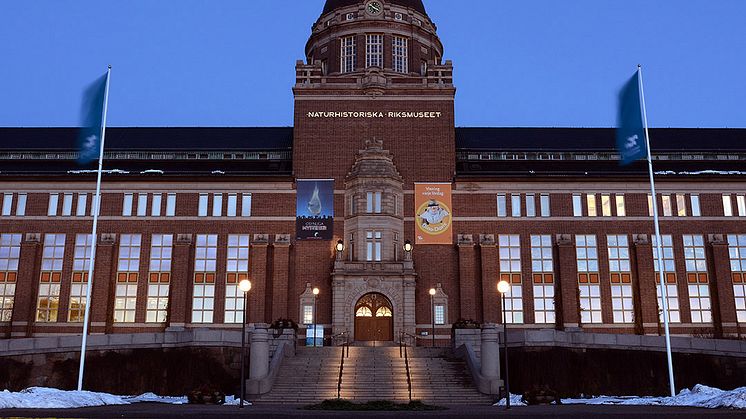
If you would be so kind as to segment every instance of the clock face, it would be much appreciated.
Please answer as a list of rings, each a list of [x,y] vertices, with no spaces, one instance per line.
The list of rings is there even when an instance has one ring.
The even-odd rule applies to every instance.
[[[372,1],[368,3],[367,4],[367,10],[369,14],[373,15],[377,15],[381,13],[383,9],[382,4],[378,1]]]

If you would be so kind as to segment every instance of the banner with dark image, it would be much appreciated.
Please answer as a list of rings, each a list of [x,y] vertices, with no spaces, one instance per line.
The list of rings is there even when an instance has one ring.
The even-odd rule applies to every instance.
[[[333,235],[334,207],[333,206],[334,180],[297,180],[296,240],[333,240]]]

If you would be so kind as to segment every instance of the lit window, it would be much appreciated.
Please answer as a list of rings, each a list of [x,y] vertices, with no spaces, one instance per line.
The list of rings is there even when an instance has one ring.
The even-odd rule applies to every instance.
[[[244,194],[242,194],[242,204],[241,213],[242,217],[250,217],[251,215],[252,195],[248,193]]]
[[[25,212],[27,200],[27,194],[23,193],[19,193],[21,194],[18,194],[18,200],[16,210],[16,216],[25,216]]]
[[[520,235],[498,235],[498,246],[500,274],[500,280],[509,282],[511,285],[510,291],[505,296],[505,307],[506,323],[520,324],[524,322],[523,312],[522,291],[521,259],[520,254]]]
[[[206,217],[208,213],[208,194],[199,194],[198,215],[198,216],[202,217]]]
[[[728,238],[732,277],[733,286],[737,318],[737,322],[742,323],[746,323],[746,235],[729,235]]]
[[[163,323],[166,321],[169,299],[169,288],[172,257],[173,235],[159,234],[152,234],[151,246],[146,313],[146,323]]]
[[[663,216],[667,216],[668,217],[673,215],[673,213],[671,195],[662,195]]]
[[[382,233],[379,231],[368,231],[366,234],[366,243],[367,247],[366,258],[367,261],[381,262],[382,241]]]
[[[36,319],[37,322],[56,322],[58,314],[61,278],[64,256],[66,234],[46,234],[45,236],[42,257],[42,269],[38,293]]]
[[[438,304],[434,306],[434,321],[436,325],[445,325],[445,306],[443,305]]]
[[[516,218],[521,216],[521,202],[520,195],[518,194],[512,194],[511,197],[511,216]]]
[[[131,193],[127,193],[125,194],[124,194],[122,215],[125,216],[131,216],[132,214],[133,200],[133,194]]]
[[[602,194],[601,197],[602,216],[606,217],[610,217],[612,215],[611,202],[611,196],[608,194]]]
[[[548,324],[555,323],[554,290],[553,260],[551,235],[531,235],[531,249],[532,271],[534,298],[535,324]]]
[[[667,296],[666,300],[668,307],[669,321],[675,323],[681,322],[675,266],[672,235],[662,235],[661,246],[661,253],[663,265],[665,288]],[[663,322],[663,309],[662,292],[660,282],[660,271],[657,253],[658,253],[657,247],[658,241],[657,236],[651,235],[654,261],[654,269],[656,272],[656,284],[659,312],[659,320]]]
[[[533,194],[527,194],[526,197],[526,216],[529,217],[535,217],[536,215],[535,200],[535,195]]]
[[[687,274],[687,280],[691,315],[693,323],[712,323],[711,305],[709,287],[709,281],[705,256],[704,237],[701,235],[683,235],[683,239],[685,262]]]
[[[0,322],[10,322],[12,316],[20,254],[21,234],[0,234]]]
[[[617,194],[616,196],[615,194],[616,208],[616,214],[618,217],[622,217],[626,216],[625,196],[622,194]]]
[[[225,214],[229,217],[235,217],[237,214],[237,194],[228,194],[227,207],[227,214]]]
[[[597,215],[597,207],[596,198],[595,194],[587,194],[586,199],[587,197],[587,206],[588,216],[591,217],[596,217]]]
[[[654,202],[651,194],[648,194],[647,196],[648,204],[649,216],[654,216],[655,204]]]
[[[366,68],[374,67],[383,68],[383,35],[377,34],[366,35]]]
[[[174,193],[170,193],[167,195],[166,212],[166,216],[170,217],[175,216],[176,206],[176,199],[177,195]]]
[[[733,214],[732,199],[730,195],[723,195],[722,197],[724,212],[724,216],[728,217],[733,216]]]
[[[700,200],[698,195],[691,195],[690,197],[690,201],[692,209],[692,216],[698,217],[701,216],[700,204]]]
[[[549,217],[551,213],[550,204],[550,196],[547,194],[542,194],[540,197],[541,217]]]
[[[5,193],[4,195],[3,193],[2,212],[2,216],[10,216],[12,207],[13,195],[12,193]]]
[[[602,317],[598,259],[596,235],[576,235],[576,251],[578,274],[579,298],[581,314],[581,321],[583,324],[602,323]]]
[[[215,194],[213,195],[213,199],[212,216],[215,217],[220,217],[222,214],[222,194]]]
[[[573,194],[573,216],[578,217],[582,217],[583,213],[582,208],[582,199],[581,195],[577,194]]]
[[[737,204],[738,214],[741,218],[742,217],[746,216],[746,196],[742,195],[737,195]]]
[[[225,306],[225,323],[241,323],[243,318],[244,304],[244,293],[240,290],[239,285],[242,280],[248,279],[249,273],[249,243],[250,239],[249,235],[228,235],[227,263],[226,297]]]
[[[68,322],[83,322],[84,318],[87,294],[88,274],[92,249],[92,235],[88,234],[77,234],[75,242],[72,279],[71,284],[69,301],[68,318]]]
[[[355,71],[356,57],[356,43],[355,36],[349,36],[341,39],[341,58],[340,62],[341,64],[341,73],[347,73]]]
[[[313,306],[311,305],[303,305],[303,324],[305,325],[309,325],[314,323],[313,320]]]
[[[608,235],[607,237],[612,304],[613,323],[631,323],[634,321],[633,294],[631,276],[631,268],[628,236],[624,235]]]
[[[137,215],[138,217],[142,217],[146,216],[147,212],[147,201],[148,195],[145,193],[140,193],[139,195],[138,193],[137,210]]]
[[[156,193],[158,194],[153,194],[152,198],[151,207],[151,216],[156,217],[157,217],[161,216],[162,198],[162,194]]]
[[[140,261],[141,246],[142,242],[140,234],[122,234],[120,239],[119,256],[118,261],[116,283],[114,307],[114,323],[131,323],[135,322],[137,291]]]
[[[215,284],[217,253],[217,235],[197,235],[196,239],[195,254],[195,262],[192,304],[192,323],[213,323],[213,318],[215,291]]]
[[[402,73],[408,73],[408,41],[406,38],[394,36],[393,39],[393,68],[395,72]]]
[[[76,216],[85,216],[86,214],[87,202],[87,194],[83,193],[82,193],[78,195],[76,210]]]
[[[497,213],[498,217],[507,217],[507,208],[506,195],[504,194],[501,194],[497,195]]]
[[[686,217],[687,215],[686,200],[686,196],[682,194],[677,194],[676,197],[677,212],[677,216],[682,217]]]

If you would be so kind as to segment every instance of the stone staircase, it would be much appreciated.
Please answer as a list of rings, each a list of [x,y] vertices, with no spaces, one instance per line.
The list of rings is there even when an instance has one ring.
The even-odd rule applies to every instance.
[[[336,399],[342,348],[336,347],[313,348],[299,347],[295,357],[285,359],[271,392],[256,399],[255,403],[312,404],[327,399]],[[464,361],[452,357],[450,349],[440,348],[408,348],[413,400],[421,400],[429,404],[442,405],[475,404],[486,405],[492,403],[492,397],[480,394],[474,387]],[[407,376],[404,358],[400,358],[398,347],[351,347],[343,369],[341,398],[361,402],[376,400],[387,400],[405,403],[409,401]]]

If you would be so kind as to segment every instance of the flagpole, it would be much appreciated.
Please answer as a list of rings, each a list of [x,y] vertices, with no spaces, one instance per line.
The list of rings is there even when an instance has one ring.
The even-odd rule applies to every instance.
[[[660,276],[660,283],[665,335],[669,382],[671,398],[675,396],[675,389],[673,367],[670,335],[667,291],[665,281],[665,268],[663,263],[662,242],[660,230],[656,191],[655,192],[654,175],[652,161],[647,118],[643,86],[642,73],[641,65],[638,65],[638,74],[641,103],[647,149],[647,156],[651,189],[653,211],[656,240],[656,254]]]
[[[94,206],[91,253],[89,260],[89,267],[87,281],[87,288],[83,330],[77,390],[82,391],[86,351],[90,312],[93,276],[97,241],[97,228],[100,206],[101,184],[105,136],[108,106],[109,86],[111,71],[111,65],[109,65],[107,71],[101,131],[101,140],[97,176],[96,192],[94,199]]]

